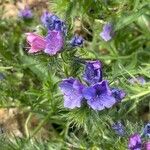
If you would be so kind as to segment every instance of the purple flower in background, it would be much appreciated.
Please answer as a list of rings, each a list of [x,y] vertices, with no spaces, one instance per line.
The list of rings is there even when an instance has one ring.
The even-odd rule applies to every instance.
[[[103,110],[103,109],[112,107],[116,102],[114,97],[113,97],[110,89],[109,88],[107,81],[103,80],[105,81],[99,82],[101,83],[96,83],[95,85],[85,88],[84,87],[83,94],[84,97],[87,101],[87,103],[92,109],[97,110]]]
[[[137,133],[133,134],[135,135],[130,136],[128,146],[129,150],[141,150],[142,146],[142,142],[139,134]]]
[[[125,96],[126,95],[124,91],[120,89],[116,88],[112,88],[111,91],[112,91],[112,95],[113,95],[117,102],[120,102]]]
[[[33,16],[31,9],[28,8],[30,7],[25,7],[24,9],[20,10],[19,14],[19,18],[20,17],[24,19],[31,19]]]
[[[71,46],[75,47],[80,46],[82,46],[84,41],[83,37],[79,35],[76,34],[71,40],[70,42]]]
[[[58,53],[63,48],[64,42],[63,36],[61,32],[57,31],[49,31],[47,36],[46,37],[46,47],[44,51],[46,53],[50,55],[54,55]]]
[[[64,95],[64,107],[66,107],[72,109],[76,107],[81,107],[82,102],[83,98],[82,91],[84,87],[84,85],[77,80],[73,78],[70,78],[63,80],[60,84],[59,86],[61,90]]]
[[[108,23],[109,24],[105,24],[103,28],[103,30],[100,34],[101,37],[106,41],[107,41],[111,40],[112,36],[112,24]]]
[[[102,74],[101,63],[98,61],[90,61],[86,63],[85,72],[84,70],[83,78],[86,82],[90,84],[94,84],[98,82],[102,81]]]
[[[119,121],[117,122],[112,125],[112,129],[114,129],[115,133],[120,136],[123,136],[125,133],[124,125]]]
[[[139,84],[143,85],[147,82],[145,80],[142,76],[138,76],[140,77],[130,78],[128,81],[132,84]]]
[[[150,139],[150,123],[147,123],[145,127],[144,128],[144,132],[143,133],[144,135],[149,137]]]
[[[150,150],[150,141],[148,141],[144,143],[144,150]]]
[[[66,30],[66,26],[64,22],[64,20],[63,22],[60,18],[53,14],[46,11],[41,17],[41,21],[43,24],[47,29],[52,31],[53,30],[60,31],[66,35],[67,29]]]

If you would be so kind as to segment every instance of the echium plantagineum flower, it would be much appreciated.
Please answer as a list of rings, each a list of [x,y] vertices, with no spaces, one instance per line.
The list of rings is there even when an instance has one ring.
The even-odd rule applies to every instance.
[[[19,17],[23,18],[24,19],[31,19],[33,16],[31,9],[29,7],[25,7],[25,8],[19,11]]]
[[[144,135],[149,137],[150,139],[150,122],[145,125],[143,133]]]
[[[122,121],[118,121],[116,122],[112,125],[112,129],[114,129],[115,133],[120,136],[123,136],[125,133],[125,129],[124,125],[120,122]]]
[[[29,53],[34,53],[42,51],[46,48],[46,42],[45,38],[37,34],[33,33],[29,32],[31,33],[26,33],[27,39],[27,41],[31,47],[30,48],[28,52]]]
[[[58,53],[63,48],[64,42],[63,36],[61,32],[57,31],[49,31],[47,36],[46,37],[46,47],[44,51],[46,53],[50,55],[54,55]]]
[[[115,97],[113,94],[110,88],[109,87],[108,82],[104,80],[102,80],[102,76],[101,65],[99,61],[89,61],[86,63],[85,72],[83,78],[88,84],[89,85],[84,85],[77,80],[78,79],[71,78],[63,80],[60,84],[60,88],[63,93],[64,97],[64,106],[72,109],[76,107],[81,107],[81,105],[83,101],[87,103],[89,107],[93,109],[94,110],[102,110],[106,108],[110,108],[119,101],[125,97],[120,93],[122,92],[121,90],[115,93]]]
[[[114,98],[110,89],[108,85],[107,81],[104,80],[100,82],[93,85],[89,87],[84,88],[83,93],[84,98],[87,100],[87,103],[92,109],[97,110],[103,110],[103,109],[112,107],[116,102],[115,98]]]
[[[64,107],[66,107],[72,109],[77,107],[81,107],[82,102],[83,98],[82,91],[84,89],[84,85],[82,83],[81,84],[79,80],[72,78],[67,78],[69,79],[64,79],[60,84],[59,86],[64,95]]]
[[[106,41],[108,41],[112,39],[112,33],[113,35],[112,31],[113,33],[112,24],[110,23],[108,23],[104,25],[103,28],[102,32],[100,34],[101,38]]]
[[[28,52],[31,53],[44,52],[50,55],[54,55],[61,51],[62,47],[63,49],[64,42],[62,34],[58,31],[49,31],[47,36],[45,37],[39,36],[38,34],[32,33],[26,33],[27,37],[27,40],[30,46],[31,46]]]
[[[4,74],[0,72],[0,80],[3,80],[5,78]]]
[[[133,134],[131,137],[130,135],[128,146],[129,150],[142,150],[142,141],[140,135],[137,133]]]
[[[65,24],[64,21],[63,21],[57,16],[53,14],[48,12],[47,10],[41,17],[41,21],[45,27],[49,30],[53,31],[54,30],[62,32],[65,36],[66,35],[67,29]]]
[[[79,47],[83,45],[84,40],[82,36],[77,34],[73,36],[70,42],[70,45],[73,47]]]
[[[117,102],[120,102],[126,95],[126,94],[123,90],[116,88],[112,88],[112,90],[111,88],[112,94],[115,98]]]
[[[85,70],[83,75],[83,79],[89,84],[94,84],[99,82],[102,81],[102,72],[101,63],[98,61],[89,61],[86,63]]]

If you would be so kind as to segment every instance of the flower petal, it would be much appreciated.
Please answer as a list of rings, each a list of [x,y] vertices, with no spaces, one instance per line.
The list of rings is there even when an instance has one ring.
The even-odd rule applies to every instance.
[[[63,48],[64,42],[62,33],[57,31],[49,31],[49,32],[46,38],[46,47],[44,51],[46,53],[50,55],[55,55],[56,54]]]

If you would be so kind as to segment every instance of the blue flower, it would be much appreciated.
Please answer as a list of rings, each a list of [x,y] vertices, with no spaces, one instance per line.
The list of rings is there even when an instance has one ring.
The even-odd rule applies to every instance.
[[[83,37],[76,34],[71,40],[70,42],[71,46],[75,47],[80,46],[82,46],[84,41]]]
[[[125,133],[124,125],[119,121],[117,122],[112,125],[112,129],[114,129],[115,133],[119,135],[119,136],[123,136]]]
[[[84,85],[77,80],[73,78],[67,78],[69,79],[64,79],[60,84],[59,86],[64,96],[64,107],[66,107],[72,109],[77,107],[81,107],[82,102],[83,98],[82,92],[84,87]]]
[[[112,94],[118,103],[119,102],[126,96],[126,94],[123,90],[116,88],[112,88],[111,90],[112,92]]]
[[[87,103],[92,109],[97,110],[102,110],[106,108],[111,108],[116,102],[115,98],[112,95],[112,93],[108,85],[107,81],[104,80],[104,81],[97,83],[89,87],[84,88],[83,93],[84,98],[87,100]]]
[[[85,72],[84,70],[83,78],[86,82],[90,84],[94,84],[99,82],[102,81],[102,74],[101,63],[98,61],[90,61],[86,63]]]
[[[53,14],[46,11],[41,17],[41,21],[45,27],[49,30],[54,31],[52,30],[60,31],[66,35],[67,31],[67,29],[65,23],[57,16]]]
[[[104,25],[103,30],[100,34],[100,35],[103,39],[103,40],[107,41],[111,40],[112,36],[112,24],[108,23]]]
[[[24,9],[20,10],[19,14],[19,18],[20,17],[24,19],[31,19],[33,16],[31,9],[28,8],[30,7],[25,7]]]
[[[0,73],[0,80],[3,80],[5,77],[3,73]]]
[[[143,133],[144,135],[149,137],[150,139],[150,123],[147,123],[145,127],[144,128],[144,132]]]

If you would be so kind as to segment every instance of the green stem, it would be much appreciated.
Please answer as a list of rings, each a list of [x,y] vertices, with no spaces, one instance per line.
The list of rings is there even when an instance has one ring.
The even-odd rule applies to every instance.
[[[31,120],[32,113],[30,112],[26,120],[25,125],[25,134],[27,138],[29,138],[29,134],[28,125],[30,118]]]

